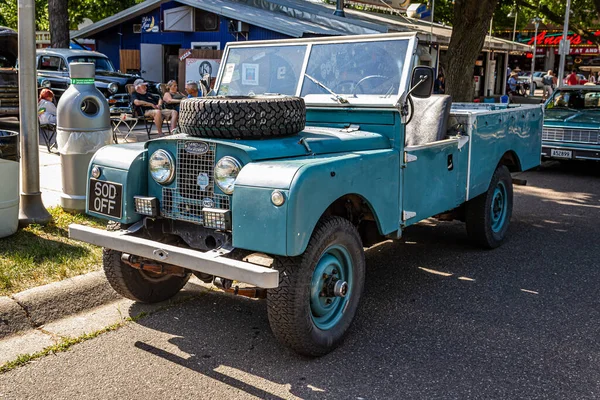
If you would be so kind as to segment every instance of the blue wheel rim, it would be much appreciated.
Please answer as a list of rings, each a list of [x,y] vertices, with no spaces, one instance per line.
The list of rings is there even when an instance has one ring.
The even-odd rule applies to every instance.
[[[353,266],[352,259],[348,251],[345,247],[338,245],[333,245],[326,249],[317,263],[314,270],[311,281],[310,296],[310,305],[311,317],[316,327],[322,330],[328,330],[334,327],[341,319],[349,301],[353,291]],[[332,276],[347,282],[348,288],[346,296],[342,297],[328,296],[323,293],[327,280]]]
[[[503,182],[498,182],[493,194],[490,208],[491,224],[492,232],[497,233],[501,231],[505,223],[507,214],[508,202],[508,198],[506,188]]]

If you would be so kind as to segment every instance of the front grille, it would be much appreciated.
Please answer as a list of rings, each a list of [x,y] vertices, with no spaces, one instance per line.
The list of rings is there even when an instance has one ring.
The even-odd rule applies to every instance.
[[[230,210],[230,196],[215,193],[213,173],[215,161],[216,145],[208,142],[208,151],[202,154],[195,154],[185,151],[185,140],[180,140],[177,144],[177,157],[176,178],[174,188],[163,188],[163,198],[161,204],[161,215],[167,218],[191,222],[198,224],[204,224],[202,212],[202,208],[208,208]],[[207,184],[203,189],[198,183]]]
[[[600,130],[577,129],[551,128],[543,127],[542,140],[549,140],[569,142],[579,143],[598,144],[600,143],[599,138]]]

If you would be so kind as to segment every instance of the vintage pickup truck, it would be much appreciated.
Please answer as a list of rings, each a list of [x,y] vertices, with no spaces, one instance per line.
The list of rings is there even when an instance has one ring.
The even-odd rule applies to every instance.
[[[277,339],[300,354],[315,356],[326,354],[339,344],[355,316],[362,295],[365,273],[364,248],[384,240],[400,238],[407,227],[434,216],[465,220],[468,237],[485,248],[497,248],[506,238],[513,206],[512,173],[539,166],[542,122],[542,107],[498,108],[494,105],[452,104],[449,96],[431,96],[433,69],[418,66],[417,52],[418,40],[413,33],[279,41],[231,43],[226,48],[215,88],[217,96],[187,100],[181,103],[180,123],[183,133],[143,143],[108,146],[98,151],[89,166],[88,214],[113,221],[108,231],[71,224],[70,237],[104,247],[104,268],[112,287],[123,296],[142,302],[157,302],[175,295],[186,283],[191,273],[232,293],[267,298],[269,322]]]
[[[546,102],[542,140],[542,157],[560,160],[600,160],[600,86],[592,85],[582,85],[580,86],[565,86],[558,88]]]

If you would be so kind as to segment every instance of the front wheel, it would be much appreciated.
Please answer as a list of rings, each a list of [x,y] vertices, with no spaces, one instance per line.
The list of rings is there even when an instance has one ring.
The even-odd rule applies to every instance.
[[[158,274],[150,272],[138,270],[124,263],[121,259],[121,252],[108,249],[103,249],[103,267],[108,281],[112,287],[119,295],[132,300],[144,303],[154,303],[166,300],[172,297],[180,291],[190,278],[190,273],[184,276],[180,276],[165,274]]]
[[[506,166],[499,166],[495,171],[487,191],[479,196],[469,201],[466,207],[466,226],[469,239],[475,243],[485,248],[491,249],[500,246],[506,238],[512,212],[513,204],[513,195],[512,178],[508,169]]]
[[[340,217],[329,217],[320,221],[315,230],[303,255],[296,257],[276,257],[274,266],[279,270],[280,276],[279,288],[268,290],[267,300],[269,321],[272,331],[278,340],[300,354],[311,356],[321,356],[327,354],[340,344],[356,313],[364,285],[365,267],[364,252],[361,239],[355,227],[347,220]]]

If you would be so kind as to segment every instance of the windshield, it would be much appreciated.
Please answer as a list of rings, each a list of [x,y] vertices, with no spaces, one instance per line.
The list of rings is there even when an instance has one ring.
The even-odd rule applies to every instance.
[[[406,40],[400,41],[391,41],[325,44],[313,46],[309,60],[306,73],[315,78],[334,92],[341,95],[385,95],[398,94],[401,77],[408,44]],[[302,88],[301,97],[311,94],[322,94],[327,93],[324,89],[305,77]]]
[[[75,62],[81,62],[94,63],[96,71],[103,71],[114,72],[115,70],[112,64],[108,58],[101,57],[85,56],[74,56],[68,58],[69,64]]]
[[[276,93],[295,96],[307,45],[300,46],[276,46],[245,48],[232,48],[228,55],[218,94],[232,96]]]
[[[600,91],[596,90],[559,90],[561,89],[555,91],[553,95],[546,105],[546,110],[555,111],[565,110],[572,111],[600,110]]]
[[[269,94],[297,95],[321,103],[329,103],[335,101],[342,103],[347,99],[350,103],[387,104],[393,103],[403,91],[408,72],[407,63],[410,39],[405,36],[386,39],[331,41],[310,43],[298,43],[271,45],[262,43],[254,46],[234,45],[229,48],[220,73],[217,95],[238,96]],[[343,98],[343,102],[338,100],[331,92]]]

